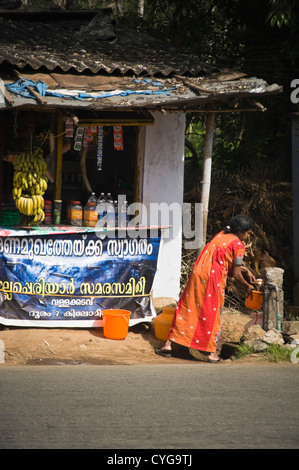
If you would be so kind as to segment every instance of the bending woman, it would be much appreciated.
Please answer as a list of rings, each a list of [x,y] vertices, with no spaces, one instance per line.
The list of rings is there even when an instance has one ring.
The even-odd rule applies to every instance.
[[[206,352],[209,362],[219,362],[220,358],[216,354],[217,342],[220,331],[220,311],[224,304],[224,292],[228,275],[232,275],[237,280],[246,287],[246,295],[252,291],[252,285],[256,280],[250,270],[242,266],[245,249],[243,242],[247,240],[253,225],[253,221],[244,215],[237,215],[231,219],[230,224],[225,230],[217,234],[205,247],[198,256],[185,288],[179,300],[173,321],[170,330],[168,339],[162,348],[156,349],[157,354],[167,357],[171,357],[171,342],[179,343],[184,346]]]

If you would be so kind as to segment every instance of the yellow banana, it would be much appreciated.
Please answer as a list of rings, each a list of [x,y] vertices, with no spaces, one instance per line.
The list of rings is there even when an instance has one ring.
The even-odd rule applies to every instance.
[[[22,180],[22,186],[24,190],[28,189],[28,184],[25,177],[23,175]]]
[[[23,212],[24,215],[28,215],[27,200],[27,199],[25,196],[22,200],[22,204]]]
[[[24,214],[23,199],[24,199],[22,195],[21,197],[17,199],[17,208],[18,208],[20,212]]]
[[[13,178],[13,182],[14,184],[18,182],[19,176],[23,173],[20,171],[15,171],[14,174]]]
[[[37,212],[38,206],[37,200],[35,195],[32,195],[33,207],[33,214],[34,216]]]
[[[28,215],[33,215],[33,201],[32,197],[28,197]]]

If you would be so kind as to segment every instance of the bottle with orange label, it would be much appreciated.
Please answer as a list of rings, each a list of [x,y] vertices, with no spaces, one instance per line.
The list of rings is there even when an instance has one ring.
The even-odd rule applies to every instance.
[[[69,216],[70,224],[74,226],[82,226],[83,213],[83,209],[80,201],[71,201],[71,202],[69,210]]]
[[[96,204],[95,204],[91,202],[87,202],[85,206],[84,207],[84,220],[83,225],[89,227],[96,227],[96,226],[98,219],[98,214],[96,208]]]

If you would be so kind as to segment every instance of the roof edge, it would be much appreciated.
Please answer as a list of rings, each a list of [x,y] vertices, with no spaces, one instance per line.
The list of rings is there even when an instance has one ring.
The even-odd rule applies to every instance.
[[[23,9],[11,10],[0,9],[0,18],[16,20],[20,19],[28,21],[33,21],[40,20],[43,18],[48,20],[57,19],[65,19],[66,17],[69,19],[82,19],[82,17],[86,20],[91,19],[100,12],[107,16],[114,14],[112,8],[100,8],[98,9],[93,9],[71,10],[43,10],[39,9],[27,10]]]

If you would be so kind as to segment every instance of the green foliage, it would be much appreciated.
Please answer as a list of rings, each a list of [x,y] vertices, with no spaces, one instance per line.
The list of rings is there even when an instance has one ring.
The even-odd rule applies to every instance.
[[[236,354],[236,356],[238,359],[243,358],[249,355],[254,353],[254,352],[253,348],[249,346],[244,343],[240,343],[237,347]]]
[[[259,357],[264,359],[270,362],[291,362],[291,358],[292,350],[285,347],[274,344],[269,344],[267,349],[259,354]],[[236,357],[238,360],[254,353],[253,348],[249,346],[244,343],[240,343],[237,348]]]
[[[241,0],[191,0],[187,2],[180,0],[153,0],[145,2],[144,14],[142,18],[137,14],[137,1],[129,3],[121,20],[143,32],[150,34],[170,43],[182,51],[202,62],[208,62],[219,67],[231,68],[264,79],[269,83],[278,83],[284,87],[284,93],[279,96],[263,98],[262,102],[267,112],[235,113],[217,114],[213,153],[213,169],[220,170],[237,171],[251,164],[262,165],[267,161],[280,168],[279,177],[283,180],[291,180],[290,115],[294,107],[290,100],[290,83],[299,73],[299,69],[294,68],[295,59],[299,57],[298,29],[299,21],[298,2],[294,0],[252,0],[248,3]],[[188,190],[193,183],[198,184],[201,178],[202,156],[204,136],[204,115],[192,115],[188,120],[186,128],[186,149],[185,186]]]
[[[293,27],[295,18],[296,0],[270,0],[270,12],[268,18],[272,26],[277,26],[280,28],[284,26],[289,26]]]
[[[277,344],[270,344],[268,348],[263,352],[263,357],[267,359],[268,361],[273,362],[291,362],[291,358],[292,350],[282,346],[278,346]]]

